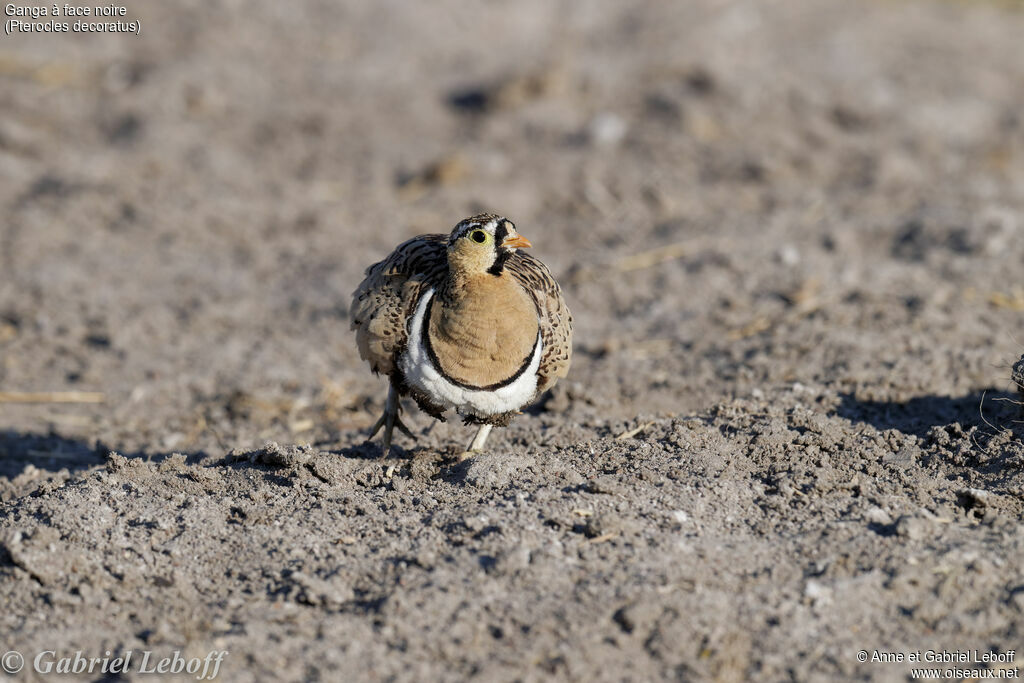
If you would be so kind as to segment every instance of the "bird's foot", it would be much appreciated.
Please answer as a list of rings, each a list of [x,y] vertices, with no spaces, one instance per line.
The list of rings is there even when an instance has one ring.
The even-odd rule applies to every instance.
[[[393,415],[385,411],[371,429],[368,439],[372,439],[380,430],[382,426],[385,427],[385,440],[390,443],[390,434],[395,426],[405,435],[415,440],[417,438],[404,423],[399,415]]]
[[[368,439],[372,439],[383,426],[384,430],[382,447],[384,458],[390,454],[393,431],[396,426],[404,434],[415,441],[416,438],[409,428],[405,425],[400,416],[400,408],[397,391],[391,386],[384,412],[371,429]]]
[[[481,454],[484,451],[478,450],[467,450],[460,453],[455,457],[455,462],[456,464],[464,462],[469,459]]]

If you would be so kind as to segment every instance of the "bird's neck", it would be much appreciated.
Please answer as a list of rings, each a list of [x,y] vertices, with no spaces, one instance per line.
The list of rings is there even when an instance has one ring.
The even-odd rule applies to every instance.
[[[486,307],[495,310],[512,309],[526,311],[535,315],[536,309],[531,299],[524,289],[508,271],[502,271],[498,276],[489,272],[469,273],[450,270],[447,277],[435,293],[435,298],[442,307],[449,310]]]
[[[436,297],[440,303],[447,305],[456,305],[477,295],[484,295],[497,289],[494,285],[505,284],[492,281],[502,279],[486,273],[478,273],[468,274],[454,269],[450,269],[447,277],[436,293]]]

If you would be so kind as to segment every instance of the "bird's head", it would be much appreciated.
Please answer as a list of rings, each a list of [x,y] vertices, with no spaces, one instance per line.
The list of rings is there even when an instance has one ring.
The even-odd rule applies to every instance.
[[[456,272],[465,275],[477,275],[487,273],[497,276],[502,273],[506,260],[519,248],[531,247],[531,243],[524,237],[518,234],[513,223],[506,218],[492,214],[481,214],[465,219],[457,224],[450,234],[447,249],[449,266]]]

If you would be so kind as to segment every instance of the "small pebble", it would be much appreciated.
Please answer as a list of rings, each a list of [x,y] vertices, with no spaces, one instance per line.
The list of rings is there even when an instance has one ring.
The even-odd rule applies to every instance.
[[[892,522],[891,515],[883,509],[879,507],[873,507],[866,512],[865,517],[867,522],[883,526],[889,526]]]
[[[895,531],[898,536],[912,540],[919,540],[925,536],[928,530],[926,521],[921,518],[908,515],[903,515],[897,519],[895,526]]]
[[[628,127],[624,120],[616,114],[606,112],[596,115],[588,126],[588,133],[596,144],[600,146],[611,146],[620,142],[626,134]]]

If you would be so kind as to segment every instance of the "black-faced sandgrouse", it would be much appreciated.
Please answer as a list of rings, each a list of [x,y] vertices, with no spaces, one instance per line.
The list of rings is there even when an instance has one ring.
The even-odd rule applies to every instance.
[[[469,424],[480,425],[468,451],[481,451],[493,425],[503,426],[569,371],[572,347],[572,318],[558,285],[544,263],[519,250],[532,245],[507,218],[482,213],[459,222],[449,235],[431,234],[418,236],[399,245],[388,257],[366,269],[366,277],[353,294],[351,316],[360,355],[375,372],[390,377],[390,387],[384,413],[373,427],[370,439],[383,427],[383,451],[389,453],[394,426],[413,437],[399,416],[399,397],[409,394],[426,413],[443,421],[446,410],[453,409]]]

